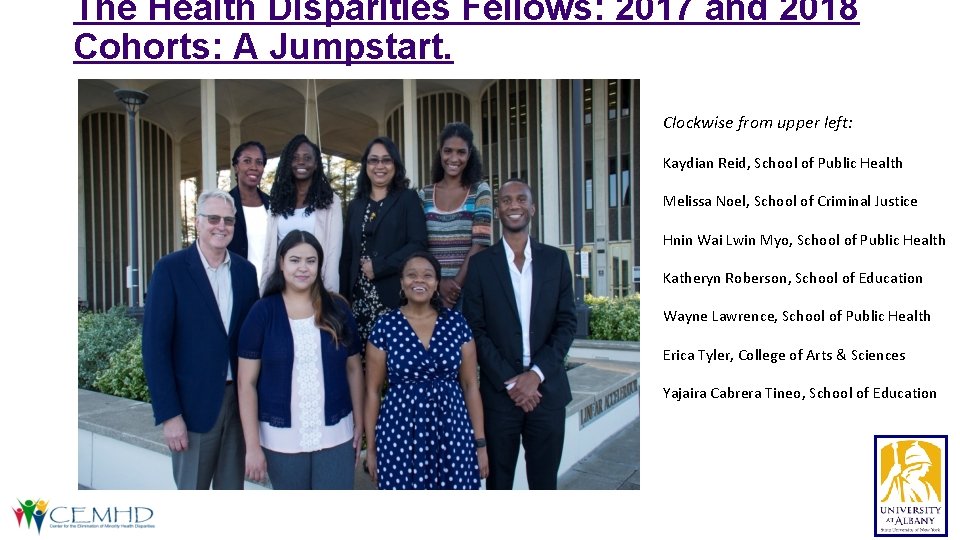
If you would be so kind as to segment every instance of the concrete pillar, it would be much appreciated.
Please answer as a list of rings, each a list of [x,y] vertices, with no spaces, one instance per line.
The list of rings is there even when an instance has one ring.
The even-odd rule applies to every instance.
[[[542,223],[542,243],[555,246],[560,244],[560,232],[561,212],[559,195],[560,189],[559,166],[558,100],[557,80],[545,79],[540,81],[540,103],[541,133],[540,164],[542,173],[542,186],[540,194],[540,212]]]
[[[229,154],[226,158],[232,159],[233,151],[243,142],[242,139],[241,127],[240,123],[231,120],[230,127],[230,144],[228,150]],[[235,175],[231,172],[230,176],[231,180],[230,185],[232,189],[236,184],[236,180]],[[232,168],[232,163],[228,162],[227,169]]]
[[[307,81],[307,86],[305,94],[305,121],[303,133],[320,148],[322,149],[320,137],[319,121],[317,99],[317,86],[315,80],[311,79]]]
[[[593,294],[597,296],[606,296],[610,293],[608,287],[609,277],[608,228],[607,224],[609,212],[608,189],[608,168],[607,129],[608,125],[607,102],[607,79],[594,79],[592,83],[593,103],[593,173],[594,201],[594,259]]]
[[[202,164],[201,174],[203,191],[216,189],[218,185],[216,150],[216,107],[215,80],[205,78],[201,83],[201,142]]]
[[[475,145],[482,150],[483,132],[484,126],[482,120],[482,93],[478,91],[469,96],[470,102],[470,116],[467,122],[474,133]]]
[[[408,176],[411,180],[413,187],[420,187],[426,183],[421,175],[419,161],[418,144],[419,146],[417,99],[417,85],[415,79],[403,79],[403,108],[404,128],[403,135],[404,141],[403,156]]]
[[[137,197],[136,202],[137,208],[136,212],[137,226],[137,270],[136,274],[137,282],[135,305],[139,307],[144,306],[146,284],[145,279],[146,258],[145,260],[147,227],[143,222],[145,214],[144,203],[145,184],[146,182],[144,168],[146,161],[143,149],[142,116],[142,111],[138,110],[135,121],[136,137],[137,172],[136,183]]]
[[[84,157],[82,146],[82,133],[79,121],[78,123],[78,135],[77,139],[78,145],[78,275],[78,294],[79,300],[88,301],[86,259],[86,241],[85,218],[85,195],[83,171],[84,171]]]
[[[173,248],[178,249],[183,245],[183,239],[182,218],[181,211],[183,207],[183,203],[181,199],[181,183],[182,179],[181,175],[182,171],[181,159],[182,155],[181,141],[176,139],[172,146],[172,161],[173,165],[172,176],[175,180],[170,188],[173,192],[173,200],[177,202],[177,206],[174,212],[173,219],[173,225],[175,232],[174,237],[176,244]]]

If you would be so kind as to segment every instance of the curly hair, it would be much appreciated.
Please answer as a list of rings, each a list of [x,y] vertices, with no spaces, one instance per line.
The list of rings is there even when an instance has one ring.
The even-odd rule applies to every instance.
[[[438,284],[441,276],[441,265],[434,255],[425,251],[419,251],[411,254],[404,259],[400,266],[401,270],[400,272],[402,281],[403,271],[411,260],[419,258],[428,261],[433,267]],[[431,307],[441,315],[444,309],[443,302],[439,294],[439,288],[436,288],[429,302]],[[408,300],[404,295],[401,287],[401,298],[399,304],[402,306],[408,304]]]
[[[357,180],[357,187],[356,198],[362,198],[369,197],[372,191],[372,183],[367,172],[366,162],[372,148],[376,144],[380,144],[384,146],[387,152],[394,162],[395,173],[388,187],[388,192],[392,192],[404,189],[408,187],[410,182],[406,177],[406,171],[399,151],[395,143],[389,138],[385,136],[381,136],[372,140],[367,146],[362,156],[361,162],[363,165],[360,169]]]
[[[446,125],[438,137],[438,148],[435,154],[431,170],[432,182],[436,183],[444,179],[444,172],[441,160],[442,149],[445,142],[452,137],[458,137],[466,142],[470,154],[461,176],[461,185],[468,187],[482,179],[482,164],[479,151],[474,144],[474,135],[471,129],[467,124],[460,122],[454,122]]]
[[[297,191],[293,174],[293,157],[299,147],[305,143],[314,151],[316,166],[310,186],[306,195],[305,215],[310,215],[314,209],[325,209],[331,206],[334,194],[333,190],[323,171],[323,163],[320,148],[312,142],[303,134],[299,134],[289,141],[282,151],[278,165],[276,178],[273,184],[270,195],[270,210],[273,215],[279,215],[286,218],[292,216],[296,208]]]

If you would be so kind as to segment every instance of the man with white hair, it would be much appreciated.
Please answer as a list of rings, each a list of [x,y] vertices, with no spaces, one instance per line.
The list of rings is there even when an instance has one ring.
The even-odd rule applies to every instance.
[[[259,297],[255,268],[240,256],[232,257],[227,247],[233,236],[237,216],[233,199],[227,192],[215,190],[202,193],[198,201],[196,221],[197,240],[192,246],[165,256],[157,262],[147,291],[142,342],[144,369],[150,391],[156,424],[162,424],[165,440],[172,454],[174,479],[178,489],[218,489],[243,489],[245,449],[239,413],[235,380],[237,372],[237,334],[249,310]]]

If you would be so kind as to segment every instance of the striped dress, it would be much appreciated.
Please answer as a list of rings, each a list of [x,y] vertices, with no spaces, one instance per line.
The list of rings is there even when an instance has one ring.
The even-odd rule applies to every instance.
[[[455,277],[467,254],[473,244],[479,244],[485,247],[491,245],[492,195],[489,184],[485,182],[478,182],[471,185],[467,196],[462,205],[453,211],[444,211],[437,208],[434,199],[434,186],[430,185],[419,191],[426,219],[429,252],[437,258],[441,265],[442,277]]]

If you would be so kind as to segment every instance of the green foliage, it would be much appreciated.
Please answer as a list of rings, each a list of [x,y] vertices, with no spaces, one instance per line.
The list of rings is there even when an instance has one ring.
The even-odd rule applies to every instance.
[[[124,347],[124,348],[111,355],[109,361],[109,367],[98,374],[95,383],[96,388],[105,393],[117,396],[147,402],[151,401],[143,370],[141,338],[139,334]]]
[[[585,301],[590,308],[589,333],[590,339],[620,341],[639,341],[639,293],[623,298],[596,297],[591,295],[586,295]]]
[[[104,313],[78,312],[78,387],[94,390],[98,373],[108,368],[111,355],[127,347],[129,343],[140,335],[140,325],[133,319],[126,316],[126,307],[117,306]]]

